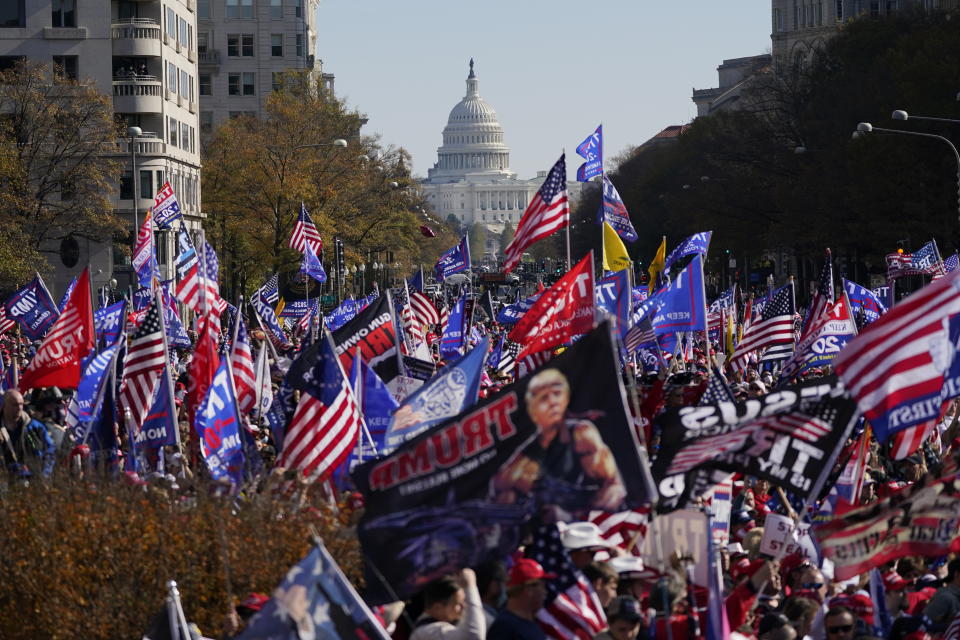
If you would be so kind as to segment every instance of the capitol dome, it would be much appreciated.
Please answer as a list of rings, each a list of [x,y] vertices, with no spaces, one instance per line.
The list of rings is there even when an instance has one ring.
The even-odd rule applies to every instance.
[[[466,96],[452,108],[442,135],[443,144],[438,148],[438,161],[428,172],[428,182],[454,182],[465,179],[469,173],[473,178],[484,176],[490,179],[499,179],[515,177],[509,168],[509,149],[504,143],[503,129],[492,106],[479,95],[478,80],[474,71],[474,63],[471,58],[469,74],[466,80]]]

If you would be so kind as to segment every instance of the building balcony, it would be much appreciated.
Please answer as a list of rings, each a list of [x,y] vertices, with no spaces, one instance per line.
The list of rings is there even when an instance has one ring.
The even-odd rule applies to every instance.
[[[129,19],[111,25],[112,49],[113,56],[156,57],[161,56],[161,48],[162,34],[160,25],[152,19]]]
[[[161,137],[154,132],[149,132],[143,131],[136,141],[136,151],[137,155],[166,155],[166,145]],[[118,144],[121,154],[130,155],[130,139],[119,139]]]
[[[113,80],[113,94],[114,110],[119,113],[162,113],[162,82],[154,76],[137,75],[139,76],[119,77]]]
[[[220,64],[220,51],[209,49],[204,51],[198,52],[199,65],[204,66],[216,66]]]

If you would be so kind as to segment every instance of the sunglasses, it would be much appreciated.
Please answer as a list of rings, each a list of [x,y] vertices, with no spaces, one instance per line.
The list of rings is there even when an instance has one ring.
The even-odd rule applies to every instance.
[[[853,625],[844,625],[842,626],[838,626],[828,627],[826,631],[830,634],[841,633],[850,633],[853,629]]]
[[[817,582],[818,583],[803,583],[802,586],[803,589],[809,589],[816,590],[822,588],[825,584]]]

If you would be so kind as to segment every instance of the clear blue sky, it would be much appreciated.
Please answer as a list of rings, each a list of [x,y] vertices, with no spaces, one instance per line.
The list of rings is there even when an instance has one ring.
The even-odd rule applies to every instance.
[[[770,52],[770,0],[406,0],[322,0],[318,10],[318,55],[324,62],[324,71],[336,74],[336,93],[370,118],[364,133],[381,135],[384,144],[404,147],[413,155],[414,173],[422,176],[433,164],[450,109],[463,97],[469,58],[474,57],[481,96],[494,107],[505,130],[505,140],[511,151],[511,167],[522,178],[532,177],[538,169],[547,169],[566,147],[568,174],[572,179],[578,160],[573,149],[602,121],[607,158],[644,141],[668,125],[686,123],[696,115],[691,89],[717,87],[716,67],[725,59]]]

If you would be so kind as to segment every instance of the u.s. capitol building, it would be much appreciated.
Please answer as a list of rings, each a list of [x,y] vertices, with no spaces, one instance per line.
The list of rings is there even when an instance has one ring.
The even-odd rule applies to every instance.
[[[510,151],[504,140],[504,132],[494,109],[479,94],[477,77],[471,59],[465,96],[451,111],[442,135],[442,144],[438,149],[438,160],[421,182],[423,194],[441,220],[447,220],[452,214],[465,229],[477,224],[487,227],[485,256],[473,256],[473,262],[494,261],[501,255],[500,234],[508,222],[515,229],[524,210],[545,179],[548,171],[539,171],[536,177],[528,180],[519,179],[510,169]],[[568,195],[573,210],[580,191],[580,182],[568,182]]]

